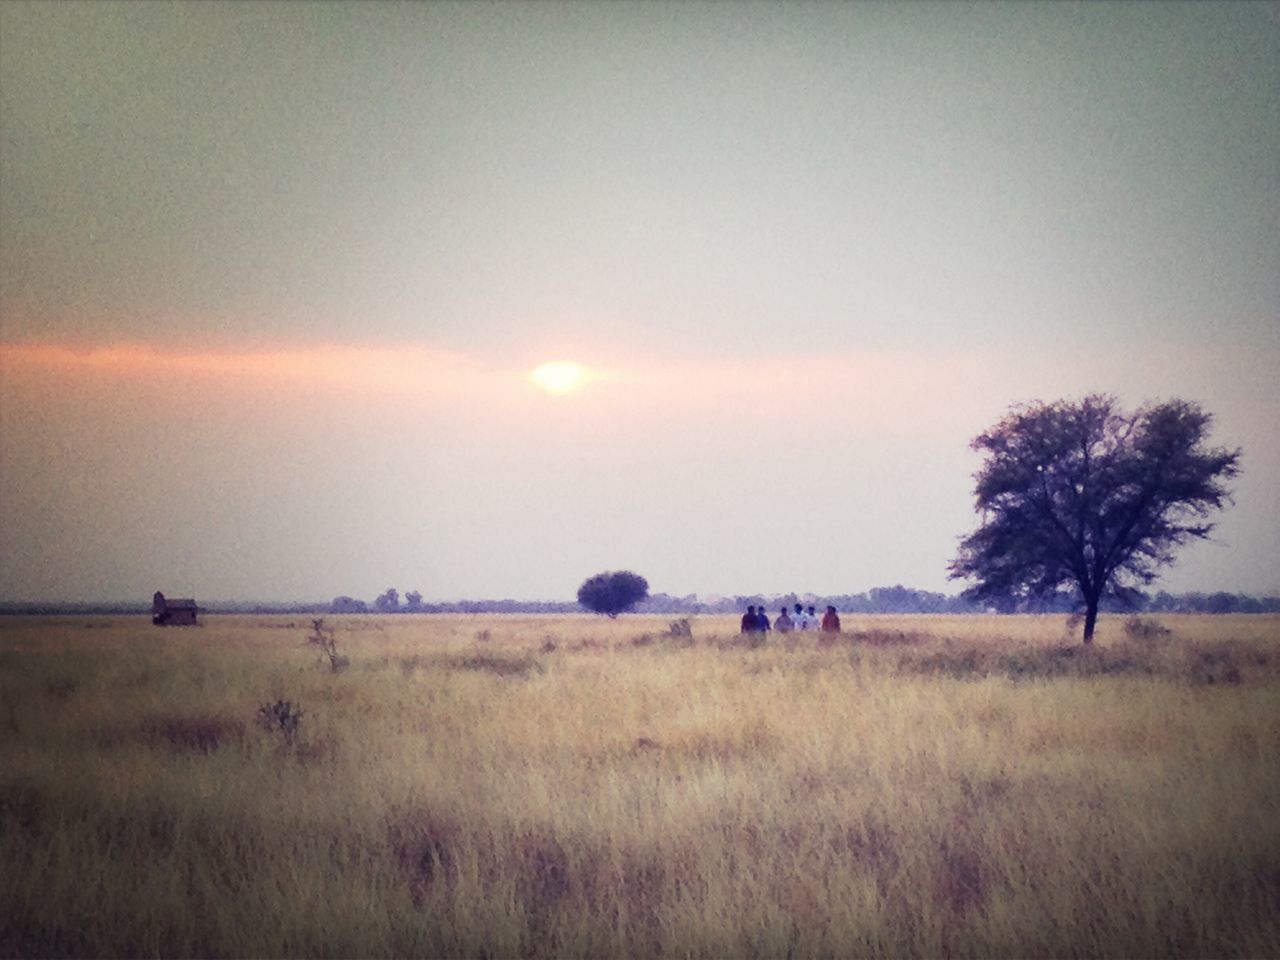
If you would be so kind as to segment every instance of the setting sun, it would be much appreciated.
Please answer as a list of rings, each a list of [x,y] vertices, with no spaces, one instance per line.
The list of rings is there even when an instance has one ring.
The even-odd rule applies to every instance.
[[[584,380],[584,370],[579,364],[568,361],[556,361],[542,364],[533,370],[531,376],[534,383],[545,392],[558,395],[572,392],[580,388]]]

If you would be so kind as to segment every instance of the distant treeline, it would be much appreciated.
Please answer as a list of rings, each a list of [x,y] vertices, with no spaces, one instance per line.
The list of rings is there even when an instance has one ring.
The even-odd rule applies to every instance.
[[[844,614],[908,614],[915,613],[960,614],[989,612],[987,608],[957,596],[896,586],[840,595],[786,594],[701,598],[695,594],[679,597],[658,592],[636,606],[635,612],[643,614],[738,614],[749,605],[762,605],[770,611],[799,603],[821,607],[831,604]],[[470,600],[435,603],[424,602],[419,591],[409,591],[402,600],[396,590],[388,590],[371,603],[348,596],[339,596],[328,602],[260,602],[216,601],[200,604],[201,613],[319,615],[337,613],[565,614],[582,612],[582,606],[570,601]],[[1280,596],[1259,597],[1222,591],[1210,593],[1192,592],[1177,594],[1162,591],[1152,594],[1138,593],[1126,603],[1114,601],[1102,605],[1107,612],[1184,613],[1280,613]],[[151,602],[83,603],[52,603],[0,601],[0,615],[150,615]],[[1064,595],[1048,601],[1015,605],[1002,612],[1075,613],[1075,599]]]
[[[896,586],[878,587],[862,593],[833,595],[801,594],[769,595],[746,595],[705,601],[694,595],[683,597],[655,594],[635,608],[639,613],[739,613],[749,605],[764,605],[766,610],[774,611],[797,602],[822,608],[829,604],[843,613],[862,614],[960,614],[993,612],[987,607],[960,596]],[[1280,596],[1258,597],[1226,592],[1173,594],[1162,591],[1153,594],[1138,592],[1124,600],[1103,600],[1103,611],[1115,613],[1280,613]],[[998,612],[1044,613],[1074,613],[1078,608],[1078,601],[1070,595],[1060,595],[1051,599],[1014,604]]]

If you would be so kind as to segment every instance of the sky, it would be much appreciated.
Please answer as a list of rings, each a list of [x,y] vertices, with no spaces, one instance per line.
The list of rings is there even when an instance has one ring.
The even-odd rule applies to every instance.
[[[391,586],[432,599],[569,599],[589,574],[631,568],[668,594],[845,593],[898,583],[954,593],[946,571],[960,537],[974,528],[972,438],[1018,403],[1112,392],[1127,406],[1180,396],[1215,414],[1212,443],[1243,449],[1242,472],[1212,541],[1184,548],[1160,587],[1280,594],[1280,5],[1268,3],[882,3],[0,3],[0,600],[146,600],[155,590],[207,600],[371,598]],[[548,394],[529,375],[548,360],[581,364],[578,389]]]

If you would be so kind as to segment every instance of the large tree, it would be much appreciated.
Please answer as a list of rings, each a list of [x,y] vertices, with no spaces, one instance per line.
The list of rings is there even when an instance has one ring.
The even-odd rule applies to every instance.
[[[963,539],[950,576],[977,581],[964,592],[970,599],[1001,604],[1075,591],[1085,611],[1084,643],[1092,642],[1100,600],[1109,595],[1124,597],[1155,578],[1158,568],[1173,561],[1173,549],[1212,531],[1208,516],[1231,500],[1224,482],[1238,475],[1240,451],[1204,445],[1213,418],[1194,403],[1175,399],[1124,412],[1112,396],[1092,395],[1077,402],[1063,401],[1016,407],[971,445],[986,458],[976,478],[976,503],[981,519],[978,529]]]
[[[579,603],[590,610],[614,618],[620,613],[630,609],[648,596],[648,583],[643,577],[629,571],[602,572],[589,578],[580,586],[577,596]]]

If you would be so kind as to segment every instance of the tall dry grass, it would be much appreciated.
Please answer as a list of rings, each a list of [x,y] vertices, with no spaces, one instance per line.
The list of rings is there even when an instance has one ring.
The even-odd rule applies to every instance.
[[[1280,618],[1161,618],[1172,634],[1129,640],[1122,619],[1103,621],[1097,650],[1081,651],[1060,618],[854,617],[837,643],[809,636],[748,647],[727,618],[695,620],[692,640],[669,635],[663,618],[401,616],[329,619],[351,667],[335,674],[304,644],[310,622],[290,617],[211,617],[203,628],[162,630],[132,618],[0,620],[0,955],[161,956],[1280,956]],[[304,714],[293,739],[259,724],[258,707],[284,699]]]

